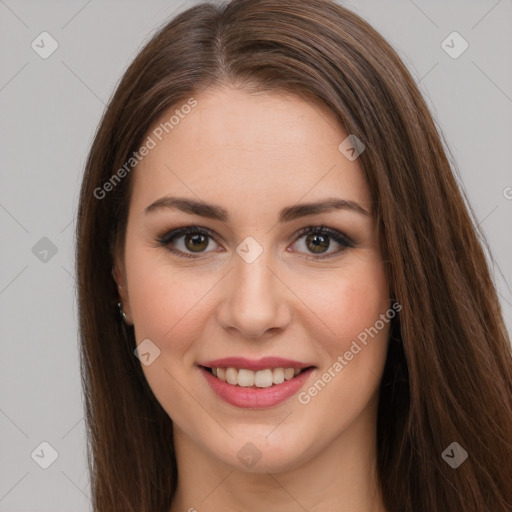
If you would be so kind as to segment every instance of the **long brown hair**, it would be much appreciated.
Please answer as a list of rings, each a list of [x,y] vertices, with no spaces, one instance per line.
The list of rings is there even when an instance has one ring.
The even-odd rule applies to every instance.
[[[381,387],[377,429],[379,481],[388,511],[421,512],[510,512],[512,508],[512,362],[510,343],[482,245],[486,242],[475,226],[473,214],[453,175],[446,146],[411,75],[390,45],[365,20],[330,0],[235,0],[224,4],[201,3],[181,13],[159,30],[129,66],[107,107],[90,150],[81,191],[77,230],[77,266],[82,372],[93,505],[95,511],[168,512],[178,482],[171,419],[156,400],[133,353],[136,345],[133,328],[124,325],[116,316],[118,295],[112,272],[114,251],[123,247],[130,193],[131,169],[112,178],[142,144],[151,126],[165,111],[214,85],[229,83],[248,91],[280,91],[328,106],[348,134],[355,134],[367,147],[359,158],[369,187],[393,297],[403,306],[391,335],[399,341],[390,344]],[[441,455],[455,441],[468,452],[468,459],[454,470]]]

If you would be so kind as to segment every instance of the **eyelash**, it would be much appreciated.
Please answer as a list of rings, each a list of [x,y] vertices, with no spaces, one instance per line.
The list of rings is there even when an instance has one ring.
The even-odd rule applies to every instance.
[[[157,243],[172,253],[180,257],[193,258],[197,258],[201,257],[201,253],[197,253],[197,256],[172,248],[170,244],[176,239],[191,234],[197,234],[209,236],[217,243],[215,234],[207,228],[195,226],[186,226],[166,232],[157,238]],[[333,239],[343,247],[333,253],[317,256],[304,257],[309,260],[320,260],[329,258],[341,253],[346,249],[355,247],[355,243],[348,237],[344,234],[336,230],[323,226],[309,226],[302,229],[297,233],[297,237],[294,243],[306,235],[313,234],[321,234]]]

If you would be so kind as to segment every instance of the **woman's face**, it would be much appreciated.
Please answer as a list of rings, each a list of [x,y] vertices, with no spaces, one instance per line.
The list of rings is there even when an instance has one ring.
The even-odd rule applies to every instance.
[[[133,323],[143,371],[156,398],[174,422],[175,443],[191,446],[206,458],[248,471],[276,471],[294,468],[335,444],[348,449],[364,436],[372,436],[375,430],[378,391],[387,349],[390,299],[383,261],[379,250],[369,192],[359,162],[338,147],[347,138],[328,109],[291,96],[260,94],[217,88],[197,96],[194,108],[173,107],[148,133],[155,145],[132,172],[133,185],[123,258],[118,258],[115,273],[128,322]],[[337,200],[338,208],[303,206]],[[172,233],[181,227],[197,227],[199,233]],[[160,122],[166,123],[177,108],[180,113],[163,131]],[[301,233],[307,227],[324,227],[314,234]],[[214,366],[217,377],[203,368]],[[296,376],[297,368],[309,368]]]

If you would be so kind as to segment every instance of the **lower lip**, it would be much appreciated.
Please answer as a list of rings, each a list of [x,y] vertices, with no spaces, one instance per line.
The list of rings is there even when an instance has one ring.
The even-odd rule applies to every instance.
[[[258,409],[270,407],[280,404],[298,392],[315,368],[309,368],[293,378],[280,384],[274,385],[267,388],[251,388],[232,385],[220,380],[203,367],[199,367],[206,379],[208,383],[216,394],[226,402],[237,407]]]

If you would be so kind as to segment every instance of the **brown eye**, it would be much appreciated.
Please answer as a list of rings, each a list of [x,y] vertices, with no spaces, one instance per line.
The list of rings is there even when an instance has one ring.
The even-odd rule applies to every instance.
[[[318,234],[309,234],[305,239],[305,244],[312,252],[317,253],[322,253],[329,248],[330,244],[329,238],[325,236]]]
[[[355,247],[355,243],[348,237],[344,234],[336,230],[322,226],[311,227],[311,226],[302,230],[299,234],[296,244],[300,242],[305,246],[305,250],[300,252],[304,252],[307,254],[316,254],[319,256],[312,256],[306,259],[320,259],[338,255],[346,249]],[[331,246],[332,239],[339,246],[338,250],[327,252]]]
[[[176,229],[168,232],[157,239],[158,243],[172,253],[182,257],[193,258],[203,256],[215,250],[206,251],[210,246],[210,240],[216,241],[215,235],[208,229],[195,226],[189,226]],[[306,249],[298,251],[316,255],[306,259],[318,259],[327,258],[342,253],[345,249],[355,247],[355,243],[348,237],[344,234],[336,230],[321,226],[310,227],[302,230],[299,234],[295,244],[302,242]],[[336,250],[327,252],[331,247],[333,241],[340,247]]]
[[[204,250],[208,247],[209,242],[208,237],[202,234],[190,234],[185,236],[184,241],[186,248],[193,252],[200,252]]]
[[[206,228],[191,226],[176,229],[166,233],[157,239],[157,242],[171,252],[179,256],[191,258],[198,257],[204,254],[211,252],[206,250],[210,245],[210,239],[215,240],[214,235]]]

